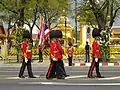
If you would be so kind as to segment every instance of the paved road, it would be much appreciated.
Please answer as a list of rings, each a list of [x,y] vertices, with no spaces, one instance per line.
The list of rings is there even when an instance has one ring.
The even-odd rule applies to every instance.
[[[33,73],[38,77],[34,79],[26,78],[24,79],[20,79],[17,77],[19,72],[20,67],[0,67],[0,90],[63,90],[61,89],[66,90],[120,90],[120,67],[100,67],[101,72],[104,77],[105,75],[105,78],[87,78],[87,72],[89,67],[66,67],[66,71],[70,76],[68,77],[64,80],[59,80],[55,79],[51,80],[46,80],[45,77],[48,67],[47,66],[45,67],[33,67]],[[25,71],[25,75],[27,75],[27,71]]]
[[[74,80],[55,80],[51,81],[35,80],[3,80],[5,81],[0,80],[0,90],[120,90],[119,87],[120,89],[120,83],[117,81],[105,81],[91,80],[87,81],[89,80],[78,80],[80,81]]]
[[[0,77],[7,77],[12,76],[10,77],[14,76],[18,76],[19,71],[20,67],[0,67]],[[87,75],[87,70],[88,72],[89,67],[64,67],[66,68],[66,72],[71,76],[86,75]],[[100,70],[102,74],[106,77],[115,76],[119,76],[120,74],[120,67],[100,67]],[[33,67],[33,73],[38,76],[45,76],[48,69],[47,65],[46,67]],[[26,76],[28,74],[26,70],[25,73]]]

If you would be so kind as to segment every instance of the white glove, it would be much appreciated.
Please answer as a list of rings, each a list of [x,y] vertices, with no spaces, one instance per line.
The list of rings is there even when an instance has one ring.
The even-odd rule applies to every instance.
[[[29,62],[28,61],[28,60],[25,56],[25,63]]]
[[[95,58],[95,62],[98,62],[98,58]]]
[[[53,58],[53,61],[57,61],[57,59],[55,58]]]

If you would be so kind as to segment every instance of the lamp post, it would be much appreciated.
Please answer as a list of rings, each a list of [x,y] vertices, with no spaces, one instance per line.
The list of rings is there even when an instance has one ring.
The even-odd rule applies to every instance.
[[[76,45],[77,43],[77,0],[73,0],[75,1],[75,30],[76,36],[75,34],[76,38],[75,36],[76,40]]]
[[[66,23],[67,25],[66,18],[66,14],[64,18],[65,18],[65,42],[66,40],[65,45],[65,47],[67,43],[66,42],[67,42],[66,38],[67,40],[66,35],[66,25],[67,27]]]
[[[65,34],[65,40],[64,41],[65,43],[64,44],[66,48],[67,42],[66,38],[67,40],[66,33],[67,22],[66,17],[66,12],[67,11],[63,10],[64,22],[64,28],[65,32],[64,30]]]

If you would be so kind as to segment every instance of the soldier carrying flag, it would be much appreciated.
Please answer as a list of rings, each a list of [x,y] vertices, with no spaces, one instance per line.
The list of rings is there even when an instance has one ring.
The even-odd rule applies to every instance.
[[[44,17],[43,19],[41,15],[40,18],[40,30],[37,36],[37,38],[39,41],[39,62],[43,62],[43,57],[42,53],[45,47],[45,41],[49,36],[49,31],[50,31],[49,27],[44,20]]]

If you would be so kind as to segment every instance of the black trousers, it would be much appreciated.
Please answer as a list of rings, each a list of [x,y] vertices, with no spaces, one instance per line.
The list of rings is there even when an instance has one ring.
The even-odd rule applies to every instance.
[[[90,62],[90,56],[89,52],[86,52],[86,61],[84,62]]]
[[[55,61],[51,60],[50,65],[48,71],[46,75],[47,80],[48,79],[52,78],[56,76],[56,62],[58,61]]]
[[[95,67],[96,71],[97,77],[101,76],[99,69],[99,63],[100,59],[98,59],[98,62],[95,62],[95,58],[93,58],[93,60],[89,69],[88,73],[88,77],[92,77],[92,73]]]
[[[56,72],[57,70],[60,75],[61,76],[67,76],[66,73],[64,66],[63,60],[59,59],[57,62],[56,67],[57,69]]]
[[[39,62],[43,62],[43,57],[42,52],[39,48]]]
[[[28,62],[26,64],[24,58],[22,64],[22,65],[20,69],[19,75],[20,76],[18,77],[23,76],[24,71],[27,65],[27,68],[29,77],[33,77],[33,75],[31,65],[31,59],[28,59]]]
[[[68,54],[68,62],[69,66],[72,66],[72,56],[69,56]]]
[[[46,75],[46,78],[49,79],[54,77],[59,78],[65,76],[66,76],[65,68],[64,67],[63,61],[61,59],[57,61],[55,61],[51,60],[51,61],[48,71]]]

